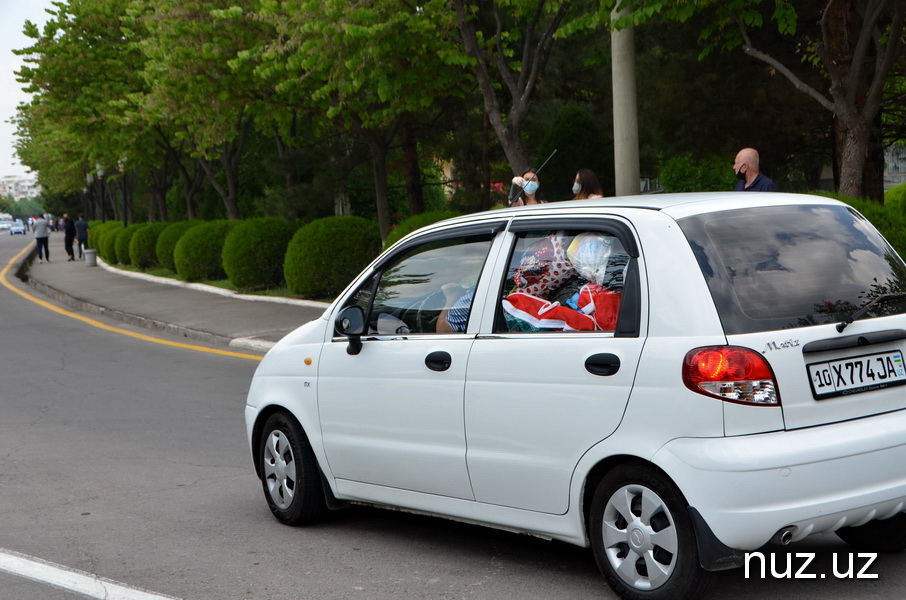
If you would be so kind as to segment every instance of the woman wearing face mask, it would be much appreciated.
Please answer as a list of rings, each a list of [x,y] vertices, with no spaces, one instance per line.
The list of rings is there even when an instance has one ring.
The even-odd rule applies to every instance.
[[[540,189],[540,182],[534,170],[530,170],[525,172],[521,178],[519,177],[514,178],[513,183],[521,187],[522,191],[509,206],[521,206],[546,203]]]
[[[573,200],[579,200],[590,199],[603,197],[603,192],[602,187],[596,175],[589,169],[582,168],[576,174],[572,190],[574,195]]]

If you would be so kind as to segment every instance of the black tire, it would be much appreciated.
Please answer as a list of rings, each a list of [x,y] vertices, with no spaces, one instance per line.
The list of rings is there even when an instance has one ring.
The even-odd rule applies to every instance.
[[[284,413],[276,413],[268,418],[263,429],[259,449],[259,457],[264,493],[271,511],[278,520],[289,525],[302,525],[318,521],[326,512],[326,502],[318,465],[306,435],[296,420]]]
[[[700,564],[694,529],[687,510],[688,504],[674,484],[658,470],[642,465],[623,465],[615,468],[605,476],[597,488],[592,503],[590,517],[591,544],[598,567],[614,591],[623,598],[635,600],[659,600],[702,597],[716,580],[717,574],[705,571]]]
[[[837,535],[848,544],[859,550],[884,553],[898,552],[906,549],[906,513],[900,513],[888,519],[871,521],[861,526],[855,527],[845,527],[836,531]]]

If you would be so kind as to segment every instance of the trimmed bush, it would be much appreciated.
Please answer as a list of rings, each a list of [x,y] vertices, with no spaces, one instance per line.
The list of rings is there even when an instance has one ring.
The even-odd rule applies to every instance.
[[[129,243],[129,249],[130,263],[134,266],[144,270],[154,267],[158,265],[158,261],[156,253],[156,246],[157,240],[161,232],[171,224],[164,222],[147,223],[146,226],[136,231]]]
[[[390,231],[383,248],[388,248],[411,232],[436,222],[455,217],[460,216],[460,213],[453,211],[434,211],[416,215],[406,218]]]
[[[174,260],[177,272],[180,278],[186,281],[219,280],[226,278],[222,263],[222,253],[225,240],[229,233],[239,221],[221,220],[215,220],[191,228],[183,234],[176,245],[174,252]]]
[[[346,216],[322,218],[312,222],[297,231],[287,249],[284,265],[284,271],[287,287],[293,293],[306,298],[317,299],[332,298],[341,292],[345,287],[378,253],[381,246],[380,232],[377,223],[359,217]]]
[[[280,217],[250,219],[241,222],[234,227],[225,240],[222,256],[223,267],[231,283],[239,290],[249,290],[279,287],[284,282],[283,265],[287,247],[295,231],[294,227]]]
[[[889,206],[894,210],[905,216],[906,216],[906,183],[902,183],[887,190],[884,195],[884,202],[885,206]]]
[[[93,221],[89,221],[88,244],[87,248],[97,249],[97,243],[96,238],[99,233],[103,230],[106,225],[104,222],[97,220]]]
[[[176,268],[173,255],[176,245],[184,233],[193,227],[203,224],[205,221],[197,220],[188,220],[169,224],[158,236],[155,251],[157,257],[157,261],[160,266],[175,272]]]
[[[117,222],[108,222],[104,227],[103,231],[98,236],[98,254],[108,263],[116,263],[116,240],[119,233],[123,231],[122,223]]]
[[[695,158],[689,153],[672,157],[660,165],[658,177],[661,184],[666,192],[726,191],[734,190],[737,182],[736,177],[726,157],[716,156],[701,160]]]
[[[130,243],[133,236],[141,229],[147,226],[147,223],[137,223],[126,226],[117,236],[115,248],[117,262],[123,265],[131,265],[131,259],[129,251]]]

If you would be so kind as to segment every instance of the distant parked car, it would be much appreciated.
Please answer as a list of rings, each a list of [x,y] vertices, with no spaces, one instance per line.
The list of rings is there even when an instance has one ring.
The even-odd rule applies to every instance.
[[[9,230],[12,224],[11,222],[5,221],[4,222],[0,222],[0,230]]]
[[[24,224],[17,222],[18,223],[13,223],[9,225],[9,229],[10,235],[17,234],[25,234],[26,232]]]
[[[554,203],[474,214],[431,225],[404,238],[375,260],[321,316],[288,335],[265,356],[252,380],[245,410],[249,446],[267,503],[277,520],[294,525],[309,523],[342,504],[369,504],[461,519],[591,547],[598,566],[618,595],[634,599],[698,598],[717,571],[744,564],[744,554],[773,541],[783,544],[831,531],[857,549],[873,552],[906,549],[906,264],[875,228],[852,208],[836,200],[793,194],[720,193],[640,196]]]

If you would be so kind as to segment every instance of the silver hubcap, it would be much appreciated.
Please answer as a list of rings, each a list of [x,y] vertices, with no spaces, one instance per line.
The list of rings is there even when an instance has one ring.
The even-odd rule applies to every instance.
[[[282,431],[276,430],[269,434],[264,450],[263,461],[265,481],[271,498],[275,505],[282,510],[287,509],[292,503],[296,489],[296,465],[291,446],[288,439]]]
[[[627,584],[638,590],[653,590],[665,584],[675,569],[678,544],[678,536],[673,518],[663,500],[651,490],[641,485],[627,485],[616,491],[606,503],[603,520],[603,542],[608,561],[620,578]]]

